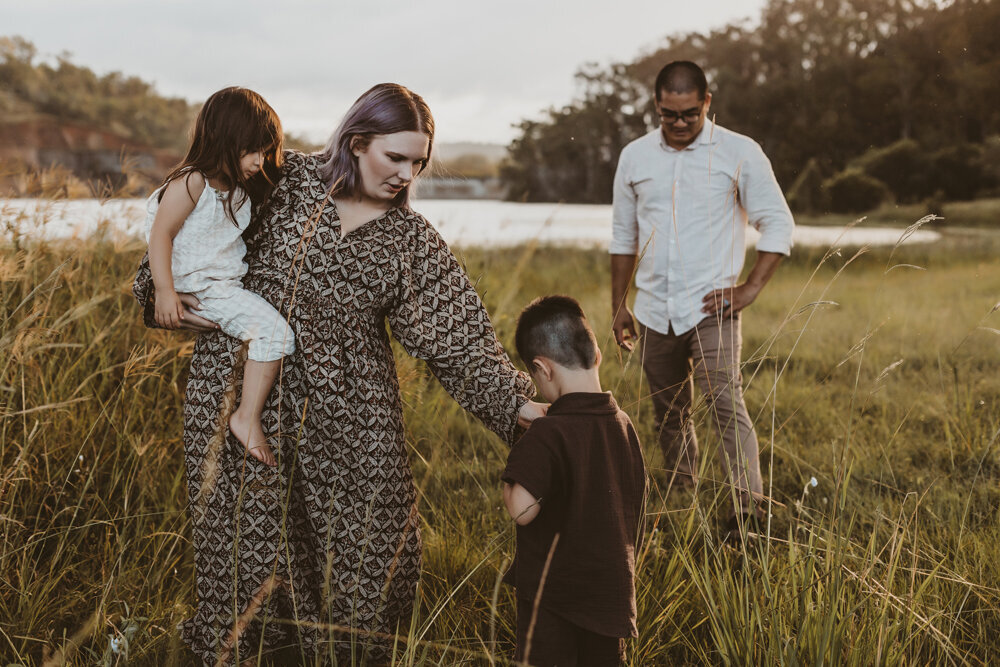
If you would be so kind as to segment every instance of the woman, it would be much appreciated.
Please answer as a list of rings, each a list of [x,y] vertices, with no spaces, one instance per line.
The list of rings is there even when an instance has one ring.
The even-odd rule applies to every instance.
[[[399,386],[385,324],[409,353],[424,360],[451,396],[509,443],[518,426],[541,414],[530,380],[512,366],[471,283],[436,231],[407,205],[412,179],[428,164],[435,130],[429,109],[420,97],[398,84],[380,84],[362,95],[349,111],[324,151],[313,156],[286,151],[280,182],[256,217],[257,227],[248,238],[246,287],[277,307],[295,330],[298,351],[285,360],[279,383],[268,399],[263,422],[279,460],[275,469],[243,456],[245,450],[219,436],[224,394],[239,382],[232,370],[241,344],[217,332],[198,337],[186,392],[184,440],[199,603],[196,615],[181,626],[185,641],[206,661],[243,659],[266,647],[294,641],[323,653],[332,628],[350,629],[371,660],[383,660],[398,627],[407,627],[420,569],[421,547],[414,488],[406,454]],[[149,313],[151,285],[145,262],[136,279],[135,294]],[[206,323],[188,316],[195,328]]]

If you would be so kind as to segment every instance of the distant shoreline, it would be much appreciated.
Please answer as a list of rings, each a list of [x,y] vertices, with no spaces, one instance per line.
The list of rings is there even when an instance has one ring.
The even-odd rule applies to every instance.
[[[450,245],[469,247],[508,247],[527,243],[606,248],[611,235],[611,206],[592,204],[520,203],[495,200],[414,200],[413,208],[429,220]],[[0,199],[0,227],[9,239],[15,228],[25,237],[42,239],[87,238],[100,230],[126,238],[142,238],[145,199],[81,199],[57,201],[40,199]],[[899,241],[906,226],[917,220],[907,220],[901,227],[883,226],[825,226],[797,225],[793,243],[807,247],[838,245],[893,245]],[[904,239],[904,243],[929,243],[942,238],[939,231],[924,228],[917,230]],[[760,235],[752,227],[746,231],[748,243],[753,245]]]

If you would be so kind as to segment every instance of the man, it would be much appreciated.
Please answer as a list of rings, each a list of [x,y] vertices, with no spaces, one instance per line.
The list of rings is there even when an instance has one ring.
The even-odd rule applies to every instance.
[[[689,61],[676,61],[662,68],[655,81],[655,104],[661,127],[630,143],[621,153],[615,177],[611,253],[613,328],[618,345],[631,352],[636,336],[640,339],[642,364],[651,392],[665,462],[672,486],[694,486],[697,481],[697,444],[690,409],[693,397],[692,376],[705,396],[722,441],[721,456],[730,473],[737,507],[727,527],[727,539],[737,539],[746,519],[757,519],[763,494],[758,442],[743,399],[740,369],[741,311],[753,302],[791,247],[793,220],[766,156],[756,142],[706,120],[712,99],[702,68]],[[755,261],[745,282],[738,283],[744,264],[746,223],[761,231]],[[637,291],[634,317],[625,303],[634,270]]]

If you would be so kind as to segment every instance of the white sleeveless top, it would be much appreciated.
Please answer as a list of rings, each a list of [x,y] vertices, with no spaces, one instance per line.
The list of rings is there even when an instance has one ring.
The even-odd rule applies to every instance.
[[[173,240],[172,259],[171,265],[175,291],[180,292],[200,292],[216,281],[239,281],[247,271],[247,265],[244,261],[246,247],[241,235],[250,223],[251,213],[251,204],[248,196],[235,212],[236,224],[226,215],[226,201],[229,196],[242,196],[242,191],[237,188],[228,192],[219,191],[209,185],[206,178],[205,187],[194,208]],[[147,200],[145,234],[147,242],[158,207],[161,186]]]

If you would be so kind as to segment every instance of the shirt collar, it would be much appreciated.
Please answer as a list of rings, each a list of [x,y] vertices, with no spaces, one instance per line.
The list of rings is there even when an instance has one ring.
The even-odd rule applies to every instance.
[[[600,415],[617,413],[618,405],[610,392],[594,393],[576,392],[563,395],[551,404],[547,412],[547,416],[578,414],[589,414]]]
[[[694,141],[682,150],[694,150],[700,145],[708,145],[717,143],[718,137],[715,124],[711,120],[706,118],[705,122],[701,131]],[[660,147],[666,151],[680,152],[667,145],[665,138],[664,140],[662,129],[658,127],[655,131],[658,137]]]

